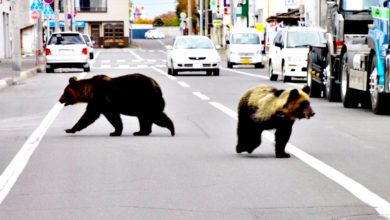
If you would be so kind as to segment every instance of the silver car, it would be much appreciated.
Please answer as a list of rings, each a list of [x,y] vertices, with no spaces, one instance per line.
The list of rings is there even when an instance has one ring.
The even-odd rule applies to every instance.
[[[52,34],[45,48],[46,68],[46,73],[53,73],[55,68],[82,68],[86,72],[90,72],[89,57],[89,48],[81,34],[77,32],[58,32]]]

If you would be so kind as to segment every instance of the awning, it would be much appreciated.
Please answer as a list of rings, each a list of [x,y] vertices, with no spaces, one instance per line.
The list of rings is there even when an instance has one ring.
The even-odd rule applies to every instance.
[[[73,23],[76,28],[85,28],[86,24],[86,22],[84,21],[74,21]],[[50,20],[49,22],[49,26],[50,28],[54,28],[55,26],[55,22],[54,20]],[[63,21],[59,21],[59,27],[63,27],[65,26]]]

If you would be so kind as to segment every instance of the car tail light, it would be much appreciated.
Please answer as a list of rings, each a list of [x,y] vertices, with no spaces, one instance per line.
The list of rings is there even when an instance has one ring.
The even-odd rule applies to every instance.
[[[83,48],[82,51],[83,56],[84,55],[88,55],[88,49],[87,48]]]
[[[46,56],[51,55],[51,53],[50,49],[46,48],[45,50],[45,54]]]

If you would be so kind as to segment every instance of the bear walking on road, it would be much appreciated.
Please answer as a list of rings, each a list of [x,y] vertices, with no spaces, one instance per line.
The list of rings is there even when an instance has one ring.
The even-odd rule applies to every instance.
[[[276,129],[275,136],[275,153],[277,158],[287,158],[291,156],[285,152],[285,147],[289,140],[295,120],[305,118],[309,119],[311,117],[315,115],[310,105],[309,96],[310,88],[306,85],[302,90],[298,89],[279,90],[270,86],[259,86],[249,90],[241,97],[238,108],[238,126],[237,131],[238,139],[238,143],[236,147],[236,152],[239,153],[245,152],[252,153],[261,143],[261,133],[265,130],[272,129]]]
[[[76,124],[70,129],[64,130],[68,133],[74,133],[82,130],[94,122],[102,113],[116,130],[109,135],[111,136],[119,136],[122,134],[123,126],[120,114],[134,116],[138,117],[140,130],[133,134],[137,136],[144,136],[149,135],[152,131],[152,123],[169,129],[172,136],[176,135],[175,134],[174,124],[167,115],[163,112],[165,105],[161,89],[155,80],[145,75],[136,73],[113,78],[103,75],[98,75],[88,79],[79,80],[75,77],[69,78],[69,83],[66,87],[59,101],[67,106],[79,103],[88,103],[85,112]]]

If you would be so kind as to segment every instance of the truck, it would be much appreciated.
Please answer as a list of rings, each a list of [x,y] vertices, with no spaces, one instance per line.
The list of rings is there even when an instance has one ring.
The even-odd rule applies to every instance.
[[[312,46],[308,55],[308,71],[307,82],[311,87],[311,97],[319,97],[324,96],[330,101],[341,101],[344,107],[349,108],[362,107],[371,108],[374,114],[386,114],[390,112],[389,95],[390,94],[389,73],[390,62],[389,43],[389,0],[338,0],[334,1],[321,1],[321,7],[326,7],[326,16],[321,17],[326,20],[326,36],[327,42],[325,46]]]

